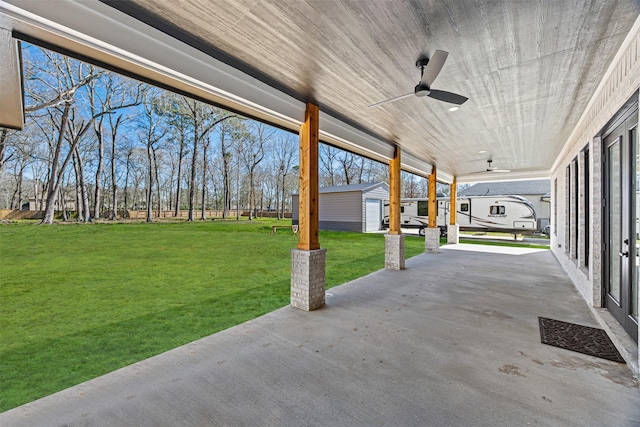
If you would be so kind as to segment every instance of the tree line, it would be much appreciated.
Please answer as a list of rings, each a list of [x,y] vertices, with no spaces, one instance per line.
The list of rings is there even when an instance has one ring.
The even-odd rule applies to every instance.
[[[0,208],[20,209],[26,201],[33,200],[37,209],[44,211],[43,223],[52,224],[56,208],[60,211],[63,219],[87,222],[103,217],[115,220],[129,210],[146,210],[146,221],[152,221],[164,211],[171,211],[175,217],[187,210],[189,221],[206,218],[207,210],[220,210],[224,218],[240,215],[241,211],[248,211],[250,220],[260,211],[274,211],[279,219],[291,210],[291,194],[298,191],[298,135],[236,114],[206,103],[152,86],[33,45],[23,44],[23,64],[25,99],[25,130],[17,131],[0,128]],[[327,145],[320,144],[320,186],[388,181],[388,165]],[[403,172],[403,197],[423,197],[426,193],[426,180]]]

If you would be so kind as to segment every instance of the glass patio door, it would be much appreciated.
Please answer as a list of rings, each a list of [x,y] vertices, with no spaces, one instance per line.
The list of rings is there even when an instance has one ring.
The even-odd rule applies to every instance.
[[[605,138],[605,235],[605,256],[604,305],[628,332],[634,340],[638,341],[638,279],[640,275],[640,229],[639,225],[640,207],[640,164],[638,160],[640,153],[637,135],[637,111]]]

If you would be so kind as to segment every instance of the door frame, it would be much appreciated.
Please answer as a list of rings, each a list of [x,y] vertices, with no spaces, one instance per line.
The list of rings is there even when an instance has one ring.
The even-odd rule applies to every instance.
[[[638,324],[631,314],[632,285],[638,281],[636,263],[638,254],[635,242],[635,236],[640,230],[637,230],[636,218],[640,213],[636,211],[636,192],[640,190],[637,186],[635,176],[637,172],[634,160],[640,152],[630,139],[632,129],[638,129],[638,107],[637,96],[634,101],[628,104],[619,112],[602,133],[602,195],[604,200],[602,216],[603,229],[602,264],[602,278],[603,282],[601,288],[602,306],[607,308],[610,312],[636,342],[638,341]],[[611,200],[610,189],[610,177],[609,148],[616,143],[620,144],[620,168],[621,218],[620,241],[624,243],[624,239],[628,239],[627,247],[617,248],[610,248],[611,236],[611,227],[609,213]],[[609,295],[611,259],[618,252],[620,256],[620,270],[620,301],[618,302]],[[618,135],[614,140],[606,141],[613,134]]]

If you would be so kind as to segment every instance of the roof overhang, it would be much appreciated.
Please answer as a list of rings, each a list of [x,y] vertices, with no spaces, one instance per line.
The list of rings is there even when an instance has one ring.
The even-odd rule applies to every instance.
[[[0,0],[0,29],[121,72],[297,133],[308,101],[320,107],[320,141],[387,163],[396,147],[401,147],[401,169],[427,177],[436,165],[438,181],[450,183],[455,175],[458,182],[548,178],[599,85],[640,13],[639,0],[564,2],[387,2],[327,0],[313,2],[273,0],[225,0],[223,8],[217,2],[174,2],[163,0],[64,0],[48,1]],[[470,98],[457,112],[450,112],[447,103],[413,95],[373,108],[373,104],[410,92],[420,77],[415,60],[431,57],[436,49],[449,51],[449,58],[437,79],[437,88],[462,94]],[[494,166],[512,173],[483,173],[490,158]]]
[[[3,28],[0,28],[0,77],[0,111],[0,127],[15,129],[22,129],[24,124],[24,114],[21,58],[19,42],[13,38],[11,32]]]

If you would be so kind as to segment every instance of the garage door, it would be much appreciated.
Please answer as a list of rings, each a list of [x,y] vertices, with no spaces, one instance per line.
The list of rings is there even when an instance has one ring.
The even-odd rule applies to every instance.
[[[381,200],[367,199],[365,202],[365,231],[376,231],[380,229],[381,223]]]

